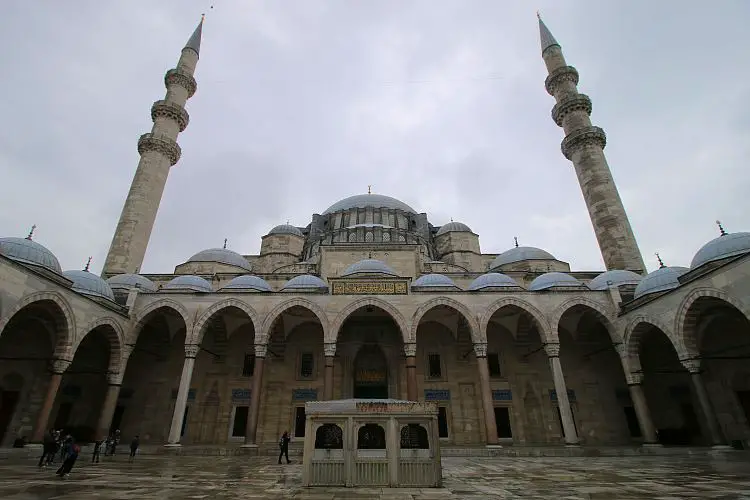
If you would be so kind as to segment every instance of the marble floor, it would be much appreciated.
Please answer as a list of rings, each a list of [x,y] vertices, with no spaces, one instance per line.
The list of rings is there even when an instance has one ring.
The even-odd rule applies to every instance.
[[[509,499],[514,498],[566,500],[571,499],[750,499],[750,458],[744,453],[710,457],[667,456],[600,458],[444,458],[444,489],[405,489],[371,488],[362,489],[328,488],[301,488],[301,465],[276,465],[272,458],[139,456],[131,465],[123,455],[93,466],[84,458],[80,459],[69,478],[62,480],[55,476],[55,466],[40,470],[33,459],[12,456],[0,459],[0,498],[10,500],[65,499],[87,500],[92,499],[306,499],[389,500],[413,499]]]

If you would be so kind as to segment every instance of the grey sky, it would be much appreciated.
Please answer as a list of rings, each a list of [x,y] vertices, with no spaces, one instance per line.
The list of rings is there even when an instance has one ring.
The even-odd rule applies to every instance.
[[[187,106],[192,122],[178,140],[184,153],[170,174],[142,272],[169,272],[195,252],[229,241],[229,248],[242,253],[258,253],[261,235],[285,220],[302,227],[335,201],[367,190],[396,197],[427,214],[434,225],[461,220],[479,234],[483,253],[507,250],[517,235],[521,244],[543,247],[578,271],[604,268],[572,166],[559,152],[563,133],[549,117],[554,101],[543,88],[546,73],[540,54],[535,11],[537,7],[581,78],[579,89],[594,100],[593,122],[608,132],[607,156],[649,270],[656,267],[654,252],[658,250],[668,265],[687,265],[699,246],[719,234],[713,222],[719,217],[729,231],[750,230],[749,117],[750,87],[748,2],[623,1],[375,0],[216,0],[207,18],[197,72],[198,90]],[[0,129],[0,236],[24,236],[33,222],[38,225],[35,239],[56,253],[64,269],[79,268],[93,255],[92,271],[100,271],[138,160],[136,139],[151,128],[150,103],[164,96],[163,74],[176,63],[182,47],[211,0],[111,1],[14,0],[4,3],[0,19],[2,122]]]

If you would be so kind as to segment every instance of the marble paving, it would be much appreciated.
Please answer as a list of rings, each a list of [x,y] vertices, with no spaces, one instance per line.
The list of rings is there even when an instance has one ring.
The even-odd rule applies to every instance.
[[[226,457],[194,457],[139,456],[132,465],[122,455],[93,466],[85,456],[80,459],[69,478],[61,480],[54,474],[56,467],[39,470],[34,459],[10,456],[0,460],[0,498],[10,500],[65,499],[87,500],[92,499],[309,499],[385,500],[450,499],[510,499],[514,498],[567,500],[580,499],[655,499],[665,500],[686,499],[750,499],[750,459],[746,453],[693,457],[683,456],[623,457],[611,458],[589,457],[567,458],[444,458],[444,489],[339,488],[305,488],[301,486],[301,465],[277,465],[272,458]]]

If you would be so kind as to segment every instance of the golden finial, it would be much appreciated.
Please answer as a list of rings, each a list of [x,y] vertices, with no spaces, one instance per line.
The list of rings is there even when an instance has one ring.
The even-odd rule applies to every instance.
[[[36,224],[32,225],[30,230],[26,238],[28,240],[32,240],[33,234],[37,226],[35,225]]]
[[[223,245],[223,249],[226,249],[227,247],[227,238],[225,238],[224,241]]]
[[[91,255],[88,259],[84,269],[83,270],[87,272],[89,272],[90,263],[91,263],[92,258]]]
[[[721,222],[718,220],[716,220],[716,224],[718,225],[720,231],[720,235],[723,236],[727,235],[728,234],[723,227]]]
[[[368,185],[368,194],[372,194],[371,191],[371,189],[372,185]]]
[[[660,269],[666,267],[660,256],[658,252],[656,252],[655,255],[659,264],[659,267]]]

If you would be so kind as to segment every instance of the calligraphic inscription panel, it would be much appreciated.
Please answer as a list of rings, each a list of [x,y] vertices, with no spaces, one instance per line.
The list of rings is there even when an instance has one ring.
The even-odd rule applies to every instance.
[[[332,295],[404,295],[408,293],[407,281],[336,281],[332,282]]]

